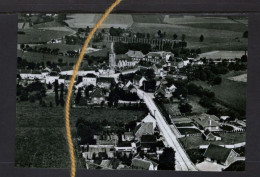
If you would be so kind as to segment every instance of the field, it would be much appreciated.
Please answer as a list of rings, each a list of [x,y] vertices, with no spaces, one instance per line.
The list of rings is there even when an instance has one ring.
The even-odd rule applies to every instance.
[[[179,132],[183,135],[188,134],[194,134],[201,133],[198,129],[192,128],[178,128]]]
[[[228,79],[239,82],[247,82],[247,74],[242,74],[237,76],[236,76],[228,78]]]
[[[15,151],[16,153],[15,157],[16,167],[30,167],[53,168],[69,168],[70,163],[68,150],[65,137],[64,118],[64,108],[55,106],[49,108],[49,102],[52,101],[54,106],[54,100],[53,95],[46,98],[47,107],[40,107],[38,101],[34,103],[26,102],[17,102],[16,133],[16,147]],[[142,111],[120,110],[120,112],[115,109],[101,109],[73,108],[71,111],[71,118],[72,134],[75,146],[76,144],[76,130],[75,125],[78,118],[83,118],[92,121],[99,121],[106,120],[111,123],[124,122],[143,118],[146,114]],[[77,168],[84,168],[85,163],[77,159]],[[77,150],[75,155],[79,155]]]
[[[243,51],[211,51],[209,52],[203,53],[198,56],[201,58],[217,59],[221,58],[224,59],[229,59],[240,58],[246,53]]]
[[[36,52],[23,52],[20,50],[17,51],[17,56],[23,58],[21,59],[25,59],[29,62],[33,62],[37,63],[44,62],[46,63],[47,61],[54,62],[58,62],[58,60],[60,57],[63,61],[63,63],[67,63],[65,62],[71,63],[71,62],[75,63],[77,61],[77,57],[60,56],[58,55],[45,54]]]
[[[190,48],[200,48],[204,52],[215,50],[243,50],[247,49],[247,45],[248,41],[246,38],[242,38],[243,32],[247,30],[247,22],[246,25],[233,20],[231,20],[225,17],[199,17],[191,16],[187,17],[179,16],[174,16],[170,17],[165,17],[164,23],[160,24],[156,23],[135,23],[132,25],[132,29],[137,32],[141,32],[145,31],[155,35],[159,29],[163,32],[166,32],[166,37],[172,39],[173,34],[177,34],[179,39],[181,39],[181,35],[184,34],[186,35],[187,47]],[[200,35],[204,35],[204,42],[199,42]]]
[[[101,18],[102,14],[71,14],[67,16],[68,19],[64,21],[72,28],[86,28],[88,25],[91,29],[97,23],[100,18]],[[133,22],[132,16],[128,14],[120,15],[120,16],[116,14],[110,14],[106,20],[104,22],[101,27],[102,28],[109,28],[112,26],[116,28],[120,27],[122,28],[126,28],[131,26]]]
[[[246,84],[245,82],[241,82],[233,81],[227,78],[243,74],[245,74],[245,72],[231,72],[227,74],[222,76],[222,82],[220,85],[216,85],[212,86],[202,81],[194,81],[194,83],[208,89],[213,91],[215,94],[216,98],[225,104],[234,109],[243,113],[244,112],[246,111]]]
[[[70,31],[66,31],[50,30],[31,29],[30,29],[27,29],[23,30],[19,30],[25,32],[25,34],[18,34],[18,44],[30,44],[45,43],[52,40],[52,39],[56,39],[61,38],[66,35],[69,35],[74,34]]]
[[[222,140],[220,141],[214,141],[213,143],[215,144],[222,145],[226,144],[227,145],[244,142],[246,141],[246,133],[219,133],[219,134],[222,138]],[[195,149],[199,148],[200,145],[207,145],[213,142],[211,141],[206,141],[202,139],[202,136],[188,136],[186,137],[180,138],[179,141],[181,142],[185,149]]]

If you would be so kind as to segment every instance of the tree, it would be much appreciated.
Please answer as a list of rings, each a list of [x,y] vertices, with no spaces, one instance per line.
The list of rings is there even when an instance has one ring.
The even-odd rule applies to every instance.
[[[178,34],[174,34],[173,37],[174,40],[176,40],[178,36],[176,35]]]
[[[20,99],[22,101],[28,101],[28,95],[29,97],[28,92],[28,90],[27,92],[24,88],[21,92]]]
[[[204,36],[202,34],[199,39],[200,42],[203,42],[204,40]]]
[[[88,99],[89,97],[89,87],[86,87],[84,91],[85,97],[86,98]]]
[[[220,85],[222,81],[222,78],[219,76],[218,76],[214,78],[213,83],[215,85]]]
[[[241,58],[242,63],[243,62],[247,62],[247,55],[243,55]]]
[[[245,31],[243,34],[243,38],[248,38],[248,31]]]
[[[183,33],[181,37],[182,41],[185,41],[186,37],[185,33],[184,35]]]
[[[53,104],[50,100],[49,106],[52,107],[53,107]]]
[[[158,30],[157,35],[161,38],[162,37],[162,33],[161,30]]]
[[[58,80],[55,80],[54,85],[55,99],[56,106],[58,106],[60,102],[59,101],[58,91],[59,87]]]
[[[63,108],[65,102],[64,101],[64,97],[63,99],[64,93],[64,85],[63,82],[60,86],[60,103]]]
[[[190,113],[192,110],[192,106],[190,104],[186,103],[182,103],[179,105],[179,109],[181,113]]]
[[[80,102],[81,96],[81,92],[82,88],[78,88],[78,92],[77,92],[75,100],[75,104],[78,105]]]
[[[35,96],[34,95],[30,95],[29,97],[29,101],[32,103],[36,102],[35,101]]]
[[[175,170],[175,153],[173,149],[169,147],[166,147],[163,151],[163,152],[160,156],[159,160],[159,164],[158,169],[161,170]]]

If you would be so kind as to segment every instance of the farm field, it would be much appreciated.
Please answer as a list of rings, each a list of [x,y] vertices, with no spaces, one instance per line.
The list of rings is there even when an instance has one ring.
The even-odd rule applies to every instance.
[[[18,102],[16,107],[17,111],[16,134],[16,158],[15,156],[16,167],[22,166],[25,167],[62,168],[68,168],[70,164],[68,150],[65,137],[64,118],[64,108],[57,106],[49,107],[49,102],[52,101],[54,106],[55,101],[53,96],[48,96],[45,99],[47,107],[41,107],[38,102],[33,103],[27,102]],[[75,146],[77,144],[76,139],[76,124],[77,118],[82,118],[91,121],[100,121],[106,120],[111,123],[123,123],[129,121],[143,118],[146,114],[142,111],[120,110],[120,115],[117,109],[106,109],[102,108],[97,111],[96,109],[78,108],[71,108],[71,118],[72,134]],[[84,162],[77,161],[77,167],[83,169],[85,165]],[[24,149],[27,149],[25,153]]]
[[[18,34],[18,44],[30,44],[45,43],[52,40],[52,39],[56,39],[61,38],[66,35],[69,35],[74,34],[70,31],[66,31],[50,30],[31,29],[30,29],[27,29],[23,30],[19,30],[25,32],[25,34]]]
[[[222,58],[223,59],[228,59],[241,58],[245,53],[245,51],[225,51],[221,50],[223,51],[212,51],[200,54],[199,57],[200,58],[216,59]]]
[[[181,138],[179,138],[179,140],[182,144],[185,149],[198,149],[200,145],[207,145],[211,143],[213,143],[219,145],[229,145],[237,143],[245,142],[246,140],[246,133],[219,133],[222,139],[221,141],[207,141],[202,139],[202,136],[189,136]]]
[[[86,28],[88,25],[91,29],[95,25],[100,18],[101,18],[102,14],[71,14],[67,16],[68,19],[64,21],[72,28]],[[110,14],[106,20],[104,22],[101,27],[102,28],[109,28],[112,26],[116,28],[120,27],[122,28],[126,28],[131,26],[133,22],[133,19],[131,15],[130,14],[126,14],[118,16],[119,15],[114,14]]]
[[[181,39],[181,35],[184,34],[186,35],[187,47],[190,48],[200,48],[204,52],[215,50],[243,50],[247,49],[247,45],[248,41],[246,38],[242,38],[243,33],[247,26],[236,21],[223,17],[196,17],[192,16],[190,17],[174,16],[171,18],[165,17],[164,24],[153,23],[134,23],[131,28],[137,32],[141,32],[145,31],[155,35],[159,29],[163,32],[166,32],[166,38],[172,38],[173,34],[177,34],[178,38],[176,39]],[[199,39],[200,35],[204,35],[204,41],[200,43]],[[195,26],[190,25],[195,23]]]
[[[77,57],[60,56],[58,55],[45,54],[36,52],[22,52],[21,50],[17,50],[17,56],[23,58],[21,59],[25,59],[29,62],[35,62],[37,63],[44,62],[46,63],[47,61],[54,62],[58,62],[58,60],[60,57],[63,61],[63,63],[67,63],[65,62],[71,63],[71,62],[75,63],[77,59]]]
[[[216,85],[212,86],[202,81],[194,81],[194,83],[208,89],[213,91],[215,93],[215,97],[222,102],[227,105],[234,109],[243,113],[245,113],[246,109],[246,84],[245,82],[241,82],[233,81],[227,78],[239,75],[247,73],[242,71],[240,72],[231,72],[227,74],[222,76],[222,82],[220,85]]]

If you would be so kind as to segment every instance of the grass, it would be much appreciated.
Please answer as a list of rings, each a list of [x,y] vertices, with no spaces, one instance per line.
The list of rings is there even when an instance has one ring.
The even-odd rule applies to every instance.
[[[246,141],[246,133],[219,133],[222,139],[221,141],[207,141],[202,139],[202,136],[193,136],[180,138],[179,140],[183,145],[185,149],[194,149],[199,148],[200,145],[207,145],[211,143],[213,143],[219,145],[227,145],[244,142]]]
[[[231,72],[227,74],[222,76],[222,82],[220,85],[216,85],[212,86],[202,81],[194,81],[194,83],[210,90],[214,92],[215,94],[216,99],[217,99],[222,103],[242,113],[242,114],[245,113],[246,109],[246,85],[248,85],[244,82],[239,82],[233,81],[227,78],[234,76],[239,75],[246,72]]]
[[[201,133],[198,129],[190,128],[178,128],[179,132],[183,135],[188,134],[186,135],[190,134],[194,134]]]
[[[163,15],[160,15],[156,14],[158,15],[138,14],[133,14],[132,17],[133,17],[133,21],[136,23],[155,23],[159,24],[163,23],[163,19],[164,19]]]
[[[229,166],[229,167],[224,170],[225,171],[245,171],[245,161],[237,161],[235,162]]]
[[[190,48],[200,48],[204,52],[215,50],[243,50],[247,49],[248,39],[242,37],[244,30],[246,32],[247,26],[242,24],[243,28],[242,28],[240,23],[234,21],[224,17],[205,18],[203,17],[188,18],[178,17],[174,17],[171,19],[165,19],[164,22],[169,24],[145,23],[134,23],[131,28],[137,32],[143,32],[150,33],[152,37],[155,34],[160,30],[163,32],[166,32],[166,37],[172,39],[173,34],[177,34],[179,39],[181,39],[181,35],[184,34],[186,35],[187,47]],[[204,35],[204,41],[200,43],[199,39],[200,35]],[[191,25],[195,23],[195,26]]]
[[[31,29],[26,29],[22,30],[19,30],[25,32],[25,34],[18,34],[18,44],[30,44],[45,43],[54,39],[62,38],[63,36],[72,34],[73,33],[69,31],[65,31],[49,30]]]
[[[64,108],[57,106],[49,107],[49,102],[52,101],[53,105],[55,105],[54,96],[47,96],[45,99],[47,107],[40,107],[38,100],[34,103],[26,102],[17,102],[16,107],[16,136],[15,159],[15,167],[30,167],[53,168],[69,168],[70,164],[64,125]],[[78,118],[83,118],[90,121],[98,121],[106,120],[114,124],[118,122],[127,122],[129,121],[143,118],[146,114],[142,111],[124,110],[108,109],[103,109],[73,108],[71,110],[71,121],[72,135],[74,143],[76,146],[76,129],[75,125]],[[79,160],[83,158],[77,158],[77,168],[85,168],[85,163]],[[80,155],[75,147],[76,151],[76,156]]]
[[[59,57],[60,58],[63,60],[63,64],[64,63],[68,62],[68,64],[72,62],[74,63],[76,62],[78,58],[76,57],[63,56],[57,55],[46,54],[35,52],[23,52],[20,50],[17,51],[17,56],[23,58],[21,59],[25,59],[29,62],[33,62],[38,63],[42,62],[46,63],[47,61],[54,62],[58,62]]]
[[[176,123],[176,125],[175,123],[176,127],[184,127],[193,126],[193,124],[191,123]]]

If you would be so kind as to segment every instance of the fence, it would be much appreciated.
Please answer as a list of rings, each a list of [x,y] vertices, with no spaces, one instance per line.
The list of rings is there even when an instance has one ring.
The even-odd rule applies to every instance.
[[[246,145],[246,142],[241,142],[243,143],[239,143],[231,145],[218,145],[229,149],[238,148]],[[209,145],[201,145],[200,144],[199,149],[207,149]]]

